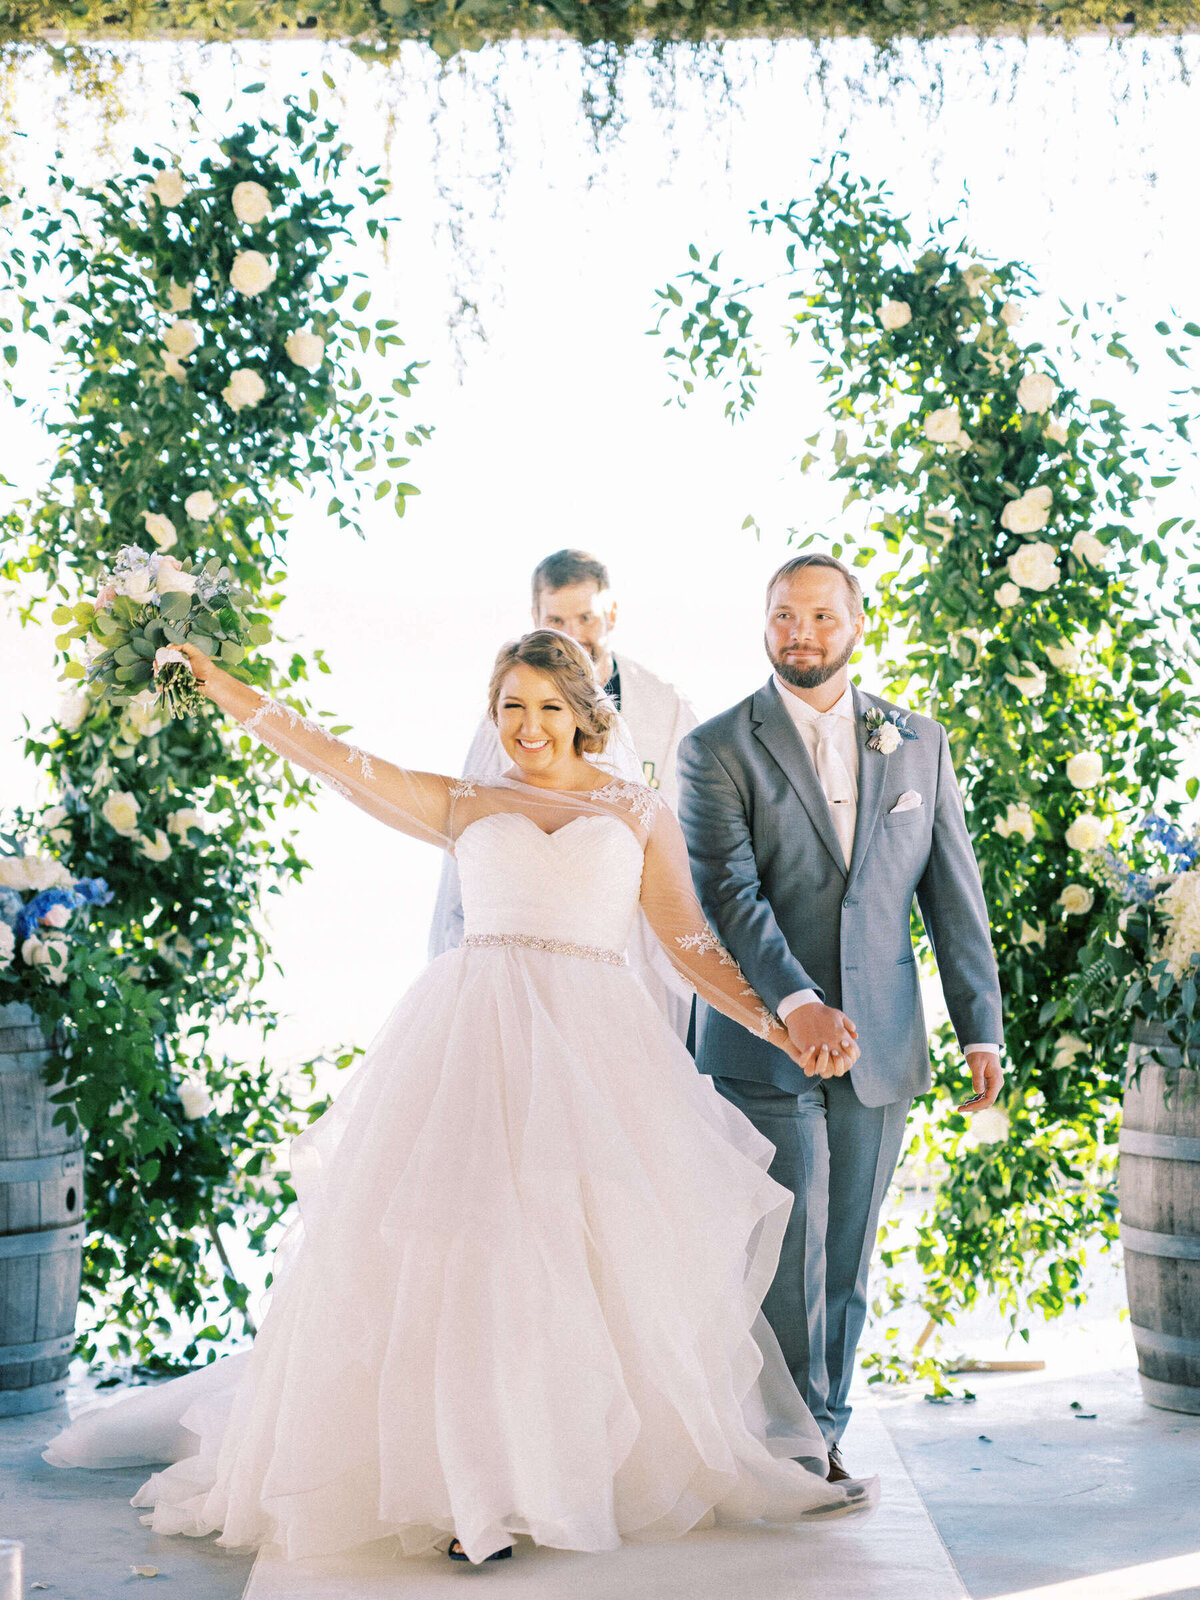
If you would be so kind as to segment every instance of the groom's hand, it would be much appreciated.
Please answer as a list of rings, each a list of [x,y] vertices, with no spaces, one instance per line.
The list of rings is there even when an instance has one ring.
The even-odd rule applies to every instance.
[[[785,1026],[799,1059],[800,1065],[807,1076],[831,1077],[844,1075],[858,1058],[857,1031],[852,1021],[836,1008],[816,1002],[796,1006],[788,1015]]]
[[[993,1105],[1003,1084],[1003,1075],[998,1054],[990,1051],[974,1051],[966,1058],[971,1071],[974,1094],[970,1099],[960,1104],[956,1109],[970,1113],[974,1113]]]

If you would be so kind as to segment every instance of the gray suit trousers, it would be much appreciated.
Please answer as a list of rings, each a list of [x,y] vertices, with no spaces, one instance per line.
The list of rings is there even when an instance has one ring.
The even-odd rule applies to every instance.
[[[851,1413],[847,1398],[866,1310],[868,1273],[882,1204],[900,1155],[910,1099],[872,1107],[861,1105],[848,1078],[808,1079],[798,1093],[771,1084],[714,1076],[714,1085],[776,1148],[769,1175],[796,1196],[784,1239],[778,1271],[762,1309],[778,1339],[791,1374],[828,1443],[839,1441]]]

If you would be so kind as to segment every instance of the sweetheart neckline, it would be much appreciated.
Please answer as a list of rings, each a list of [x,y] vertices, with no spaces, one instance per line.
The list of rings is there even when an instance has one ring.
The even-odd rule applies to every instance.
[[[559,827],[550,831],[543,829],[525,813],[520,811],[495,811],[474,819],[463,828],[454,842],[455,850],[469,831],[482,823],[506,817],[516,818],[528,824],[545,839],[552,840],[578,823],[585,822],[614,823],[624,832],[631,836],[640,854],[644,853],[634,830],[616,815],[584,815],[573,817]]]

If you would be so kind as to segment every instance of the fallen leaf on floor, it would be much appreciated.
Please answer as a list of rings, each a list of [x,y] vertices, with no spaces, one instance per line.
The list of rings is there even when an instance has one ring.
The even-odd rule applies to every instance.
[[[159,1570],[157,1567],[148,1565],[143,1566],[134,1564],[131,1568],[132,1575],[148,1578],[152,1578],[159,1575]]]
[[[1087,1413],[1080,1411],[1076,1413],[1075,1420],[1095,1420],[1097,1416],[1097,1413]]]
[[[982,1434],[978,1436],[979,1442],[984,1442],[991,1443],[992,1441],[990,1437]]]
[[[31,1590],[48,1590],[51,1586],[43,1582],[32,1582],[29,1586]]]
[[[1070,1403],[1070,1407],[1072,1410],[1077,1412],[1082,1410],[1082,1403],[1076,1400]]]

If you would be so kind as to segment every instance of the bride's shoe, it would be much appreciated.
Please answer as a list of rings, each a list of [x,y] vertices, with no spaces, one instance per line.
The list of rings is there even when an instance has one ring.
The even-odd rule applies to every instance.
[[[455,1561],[466,1562],[470,1560],[460,1542],[456,1538],[451,1541],[447,1553],[450,1559]],[[513,1546],[508,1546],[496,1551],[484,1558],[485,1562],[496,1561],[511,1558],[513,1554]]]

